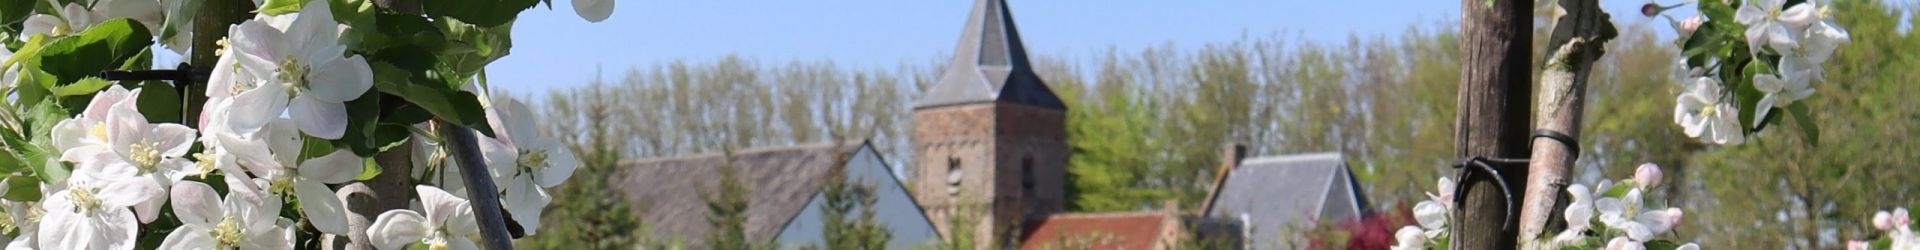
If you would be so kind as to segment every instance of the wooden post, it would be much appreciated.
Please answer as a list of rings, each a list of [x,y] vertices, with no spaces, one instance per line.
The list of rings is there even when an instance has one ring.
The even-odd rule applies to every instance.
[[[1531,59],[1532,0],[1462,0],[1462,40],[1460,44],[1462,72],[1457,101],[1458,114],[1455,126],[1455,136],[1459,157],[1475,157],[1521,158],[1527,155],[1528,117]],[[1504,190],[1487,178],[1462,179],[1458,187],[1464,194],[1463,200],[1457,204],[1454,219],[1451,224],[1453,249],[1515,249],[1517,231],[1506,226],[1513,220],[1503,193],[1520,190]],[[1500,171],[1511,185],[1524,186],[1525,168],[1501,167]]]
[[[1564,9],[1566,15],[1557,17],[1549,43],[1548,57],[1544,63],[1536,113],[1535,129],[1567,135],[1567,139],[1578,139],[1586,86],[1593,63],[1603,55],[1604,44],[1617,35],[1607,13],[1598,5],[1597,0],[1560,0],[1559,6]],[[1552,237],[1549,229],[1565,227],[1564,220],[1554,215],[1561,214],[1567,205],[1561,198],[1568,183],[1566,176],[1577,159],[1578,146],[1550,138],[1538,137],[1533,139],[1527,184],[1520,215],[1521,233],[1517,239],[1531,249],[1541,247],[1540,243],[1546,243],[1542,237]]]

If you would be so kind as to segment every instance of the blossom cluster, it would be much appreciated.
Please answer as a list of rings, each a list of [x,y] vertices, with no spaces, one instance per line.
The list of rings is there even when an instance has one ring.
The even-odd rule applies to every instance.
[[[1676,100],[1674,122],[1682,126],[1686,135],[1706,143],[1719,144],[1741,144],[1752,133],[1788,115],[1801,119],[1810,119],[1803,114],[1785,114],[1794,104],[1815,94],[1814,84],[1825,81],[1822,67],[1840,46],[1850,43],[1850,34],[1836,23],[1830,11],[1831,4],[1818,1],[1791,2],[1784,0],[1755,0],[1746,2],[1730,17],[1697,16],[1681,19],[1668,17],[1681,38],[1678,42],[1686,52],[1675,75],[1683,85],[1683,90]],[[1711,8],[1729,8],[1722,1],[1700,2],[1703,13],[1722,13]],[[1803,129],[1812,130],[1810,121],[1801,121]],[[1747,48],[1742,51],[1716,48]],[[1733,20],[1714,20],[1727,17]]]
[[[292,249],[306,238],[365,234],[381,250],[423,246],[433,249],[476,249],[477,228],[459,172],[444,157],[416,159],[412,177],[423,183],[411,190],[381,190],[418,193],[414,210],[387,210],[359,233],[348,227],[347,206],[336,189],[345,184],[375,177],[379,168],[368,156],[338,145],[349,136],[349,122],[363,115],[346,104],[373,95],[376,75],[369,58],[348,49],[359,40],[346,38],[351,26],[338,21],[329,1],[314,0],[286,13],[262,12],[229,28],[216,49],[219,57],[203,93],[187,93],[205,101],[197,116],[180,123],[156,122],[142,99],[175,94],[143,94],[151,84],[110,81],[94,93],[60,94],[84,99],[84,106],[35,135],[4,138],[8,160],[29,151],[46,151],[50,167],[0,176],[0,211],[0,240],[10,249],[130,249],[157,241],[160,249]],[[464,88],[483,104],[489,136],[479,138],[488,173],[498,188],[479,192],[495,192],[513,221],[528,234],[536,234],[542,212],[552,199],[547,190],[565,182],[580,163],[562,143],[539,134],[529,106],[508,98],[488,96],[468,83]],[[93,3],[76,2],[54,7],[57,12],[28,16],[18,37],[2,35],[0,41],[36,42],[77,37],[96,25],[113,20],[130,20],[149,30],[169,30],[155,37],[175,51],[187,51],[191,25],[172,25],[165,12],[174,0],[105,0]],[[29,50],[23,49],[20,57],[0,42],[0,90],[14,92],[16,82],[46,80],[21,71]],[[420,129],[407,141],[416,156],[448,155],[430,129]],[[575,0],[576,12],[590,21],[599,22],[612,14],[612,0]],[[12,133],[33,122],[11,109],[1,115],[0,127]],[[39,191],[17,197],[24,185]],[[9,98],[31,103],[37,101],[7,93]],[[58,109],[52,101],[40,103],[43,109]],[[23,175],[32,175],[34,183],[19,183]]]
[[[1915,234],[1912,228],[1912,221],[1906,208],[1897,208],[1891,211],[1879,211],[1871,219],[1872,226],[1876,229],[1883,231],[1882,239],[1874,241],[1849,241],[1847,245],[1848,250],[1911,250],[1920,249],[1920,235]]]
[[[1581,184],[1570,185],[1566,189],[1572,199],[1563,214],[1567,228],[1537,247],[1544,249],[1563,249],[1567,248],[1623,250],[1646,249],[1653,245],[1672,246],[1671,242],[1654,238],[1658,235],[1666,233],[1679,224],[1684,214],[1679,208],[1653,208],[1646,206],[1645,191],[1656,186],[1663,180],[1663,173],[1656,165],[1649,163],[1637,167],[1634,177],[1616,182],[1607,179],[1591,187]],[[1438,182],[1439,194],[1429,193],[1429,200],[1419,202],[1413,209],[1419,225],[1405,227],[1396,232],[1395,250],[1426,249],[1430,246],[1446,246],[1449,240],[1446,224],[1454,210],[1452,194],[1457,184],[1450,179],[1442,177]],[[1697,250],[1696,244],[1673,245],[1674,249]]]

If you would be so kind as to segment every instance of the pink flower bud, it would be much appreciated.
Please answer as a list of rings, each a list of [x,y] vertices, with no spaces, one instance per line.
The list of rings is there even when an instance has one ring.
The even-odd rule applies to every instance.
[[[1650,188],[1658,185],[1663,180],[1663,174],[1657,165],[1650,163],[1644,163],[1637,168],[1633,179],[1643,187]]]
[[[1849,241],[1847,244],[1847,250],[1866,250],[1870,249],[1870,243],[1864,241],[1860,241],[1857,240],[1853,241]]]
[[[1892,216],[1888,212],[1884,211],[1880,211],[1873,216],[1871,221],[1874,227],[1881,230],[1887,230],[1891,229],[1893,225],[1892,220]]]
[[[1706,20],[1703,16],[1695,16],[1674,22],[1674,28],[1681,36],[1689,35],[1697,31],[1700,26],[1703,25]]]

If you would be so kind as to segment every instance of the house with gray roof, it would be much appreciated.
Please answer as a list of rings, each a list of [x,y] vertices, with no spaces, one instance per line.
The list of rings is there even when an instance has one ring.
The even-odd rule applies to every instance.
[[[1372,210],[1363,191],[1342,154],[1334,152],[1261,157],[1229,161],[1204,206],[1205,217],[1240,220],[1248,249],[1288,249],[1305,247],[1305,239],[1294,238],[1292,233],[1309,228],[1318,222],[1338,223],[1368,217]]]
[[[871,187],[878,201],[874,205],[876,216],[892,233],[888,248],[910,248],[938,242],[939,236],[921,208],[882,157],[868,142],[853,143],[830,143],[742,150],[731,154],[709,154],[625,162],[615,179],[621,192],[653,227],[651,236],[663,239],[679,239],[695,248],[699,248],[711,228],[707,220],[707,204],[701,197],[718,189],[724,166],[736,167],[736,176],[748,189],[747,202],[746,238],[752,242],[771,242],[787,247],[823,245],[821,210],[829,175],[838,167],[850,183]]]

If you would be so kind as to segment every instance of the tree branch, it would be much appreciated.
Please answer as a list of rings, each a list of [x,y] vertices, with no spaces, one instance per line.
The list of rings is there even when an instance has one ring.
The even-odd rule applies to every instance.
[[[1565,10],[1566,15],[1558,17],[1549,45],[1548,59],[1544,62],[1536,113],[1535,129],[1563,134],[1578,139],[1586,85],[1593,64],[1604,54],[1604,44],[1618,34],[1608,17],[1595,0],[1560,0],[1557,7]],[[1518,240],[1529,249],[1542,248],[1543,237],[1550,227],[1564,227],[1564,220],[1554,220],[1567,207],[1561,198],[1568,183],[1567,176],[1576,160],[1579,145],[1543,137],[1534,137],[1532,141],[1528,178],[1520,215],[1521,231]]]

